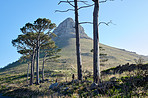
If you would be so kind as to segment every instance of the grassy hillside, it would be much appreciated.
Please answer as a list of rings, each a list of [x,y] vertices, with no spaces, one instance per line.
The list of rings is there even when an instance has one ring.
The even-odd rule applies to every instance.
[[[58,62],[47,62],[45,66],[46,70],[45,68],[46,71],[51,70],[74,70],[72,71],[76,72],[76,59],[75,42],[75,38],[57,38],[56,41],[56,43],[62,50],[60,54],[61,56],[58,60]],[[113,67],[127,63],[131,63],[129,64],[135,63],[134,59],[139,59],[137,58],[141,57],[141,56],[136,54],[132,52],[127,51],[122,49],[119,49],[105,45],[101,44],[99,45],[105,49],[104,54],[105,52],[108,56],[108,60],[109,61],[105,62],[105,66],[101,66],[101,70],[102,70]],[[91,39],[87,39],[83,38],[79,41],[81,42],[81,46],[82,64],[83,65],[82,68],[83,70],[87,70],[85,69],[92,71],[92,56],[93,56],[91,52],[90,51],[92,48],[92,44],[93,44]],[[26,72],[27,67],[28,65],[24,63],[15,62],[11,64],[0,70],[1,72],[6,73],[15,73]],[[40,60],[40,68],[41,70],[42,61],[42,57]],[[142,56],[145,60],[147,59],[146,57]]]
[[[57,36],[54,40],[59,48],[63,49],[62,50],[60,54],[61,56],[58,60],[58,62],[47,62],[45,66],[45,69],[46,71],[51,70],[68,70],[76,72],[77,65],[76,62],[76,53],[75,42],[76,44],[75,37],[75,29],[73,28],[75,24],[73,19],[71,18],[67,18],[61,23],[60,23],[58,27],[53,31]],[[104,53],[107,54],[108,61],[106,63],[105,61],[105,66],[101,66],[101,70],[103,70],[107,68],[113,67],[127,63],[131,63],[129,64],[135,63],[134,59],[138,59],[140,57],[144,58],[147,62],[148,61],[148,57],[141,56],[136,54],[137,53],[127,51],[123,49],[119,49],[105,45],[101,44],[99,45],[105,49]],[[92,58],[93,56],[91,52],[90,51],[93,47],[93,42],[91,38],[87,36],[87,35],[85,32],[83,27],[81,25],[80,28],[80,41],[82,61],[82,69],[85,70],[87,69],[88,70],[92,71],[92,65],[93,63]],[[29,66],[25,63],[21,63],[17,61],[10,64],[2,69],[0,69],[0,72],[7,73],[15,73],[26,72],[27,66]],[[40,68],[41,70],[42,61],[42,57],[40,60]]]
[[[100,51],[106,54],[108,61],[104,63],[101,67],[101,83],[97,84],[93,83],[93,77],[92,73],[93,67],[93,55],[91,51],[93,47],[93,40],[85,34],[83,27],[80,26],[80,42],[81,50],[82,64],[82,68],[83,80],[78,82],[77,77],[77,70],[76,49],[75,44],[76,42],[75,37],[74,22],[70,17],[61,23],[53,32],[58,35],[54,40],[59,48],[63,50],[58,54],[62,56],[55,61],[46,62],[45,67],[45,81],[42,81],[41,76],[42,62],[43,58],[41,53],[40,58],[39,67],[40,73],[39,71],[41,80],[39,85],[35,85],[36,73],[35,71],[35,76],[33,80],[34,85],[28,85],[30,81],[27,81],[27,69],[28,65],[26,62],[22,62],[16,61],[3,68],[0,68],[0,94],[21,98],[45,98],[49,97],[50,98],[59,97],[65,98],[65,97],[69,98],[74,97],[72,98],[85,97],[83,98],[99,96],[103,98],[107,97],[118,98],[131,98],[132,96],[137,97],[141,96],[144,97],[148,96],[147,90],[148,86],[147,79],[148,81],[148,74],[147,70],[148,68],[148,64],[143,64],[139,63],[135,64],[135,58],[137,61],[140,57],[147,61],[143,63],[148,63],[148,57],[136,54],[135,52],[131,52],[123,49],[120,49],[101,44],[99,45],[106,51]],[[76,79],[72,80],[73,73],[75,78]],[[56,84],[57,85],[52,88],[49,87]],[[28,80],[31,78],[29,74]],[[30,74],[30,69],[29,72]]]
[[[102,71],[103,70],[107,68],[113,67],[124,64],[128,63],[133,64],[131,63],[135,63],[134,59],[138,59],[140,57],[144,58],[146,62],[147,61],[148,61],[147,57],[141,56],[133,52],[130,52],[125,50],[112,47],[105,45],[101,44],[99,45],[105,49],[105,51],[102,51],[107,54],[108,61],[106,63],[105,61],[105,66],[101,66]],[[62,38],[57,41],[56,39],[57,45],[61,48],[62,48],[61,56],[60,60],[64,62],[62,63],[63,62],[59,62],[63,64],[60,65],[64,65],[68,67],[68,68],[73,67],[71,68],[76,68],[76,60],[75,43],[75,38],[71,38],[67,39],[66,38]],[[92,46],[93,42],[91,39],[86,39],[84,38],[80,40],[81,44],[80,43],[81,47],[81,51],[82,61],[83,69],[85,70],[87,69],[92,70],[92,62],[93,64],[92,59],[93,56],[92,53],[89,51],[94,47]]]
[[[73,78],[68,77],[67,81],[67,83],[65,78],[66,76],[63,74],[69,74],[65,72],[67,71],[48,71],[48,78],[46,74],[46,78],[50,79],[49,80],[44,82],[45,83],[40,83],[40,85],[36,85],[34,84],[30,86],[27,85],[26,80],[26,74],[21,73],[19,74],[13,74],[1,75],[0,80],[0,93],[7,96],[12,96],[18,98],[60,98],[58,97],[65,98],[89,98],[87,97],[95,98],[99,96],[101,98],[147,98],[148,94],[148,81],[147,83],[148,76],[147,72],[148,66],[147,64],[142,65],[130,64],[132,65],[127,64],[122,66],[116,66],[118,67],[108,69],[101,72],[102,73],[101,78],[102,80],[100,84],[96,84],[92,82],[93,76],[88,73],[84,74],[83,81],[73,80],[71,79]],[[49,88],[54,84],[58,84],[58,86],[54,86],[53,88]],[[58,83],[53,83],[56,82],[52,80],[58,79]]]
[[[58,60],[58,62],[47,62],[45,68],[45,79],[49,80],[44,82],[39,85],[32,84],[34,85],[28,87],[27,82],[27,66],[29,66],[25,63],[15,62],[9,65],[2,69],[0,69],[0,93],[1,93],[7,96],[24,97],[28,98],[29,97],[35,98],[40,97],[45,98],[49,97],[50,98],[59,96],[59,92],[63,97],[67,96],[65,97],[69,98],[73,97],[76,98],[80,97],[80,95],[87,98],[86,96],[99,96],[103,98],[107,97],[120,98],[131,98],[128,96],[136,96],[134,97],[140,96],[144,97],[148,96],[147,94],[147,90],[148,86],[146,81],[147,77],[147,74],[143,74],[139,76],[139,72],[143,72],[133,69],[132,73],[127,70],[131,66],[128,66],[128,68],[124,65],[120,67],[118,65],[124,64],[127,63],[135,63],[133,59],[138,59],[139,55],[138,55],[134,53],[123,50],[100,44],[105,50],[104,52],[108,54],[108,58],[109,60],[107,61],[105,66],[101,66],[102,74],[101,79],[102,77],[102,84],[98,85],[98,87],[92,88],[93,83],[92,82],[93,79],[92,74],[89,78],[89,73],[83,73],[83,82],[76,81],[73,83],[71,78],[72,74],[75,74],[75,79],[76,77],[76,61],[75,42],[75,38],[59,38],[56,41],[57,44],[62,50],[60,54],[61,56]],[[82,63],[83,65],[82,69],[92,71],[92,54],[90,51],[92,48],[92,40],[90,39],[81,39],[81,47]],[[59,86],[55,89],[52,90],[48,87],[53,84],[57,78]],[[42,67],[42,57],[40,60],[40,70]],[[120,73],[113,73],[115,72],[119,72],[118,70],[123,71]],[[126,70],[122,70],[120,69],[124,69],[127,68]],[[146,67],[147,69],[147,65],[145,65]],[[135,68],[137,67],[133,67],[131,68]],[[138,71],[138,75],[137,77],[137,73]],[[119,67],[114,67],[117,66]],[[110,68],[113,67],[115,68]]]

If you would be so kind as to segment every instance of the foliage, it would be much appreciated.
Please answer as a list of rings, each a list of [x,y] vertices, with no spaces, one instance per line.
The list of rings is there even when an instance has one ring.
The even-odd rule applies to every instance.
[[[99,65],[104,66],[106,64],[102,63],[108,61],[107,54],[103,52],[106,50],[104,48],[100,46],[99,48],[100,52],[99,57],[100,55],[100,62],[101,64]],[[93,52],[95,50],[93,49],[90,51]]]
[[[17,97],[23,96],[30,97],[37,96],[35,97],[42,96],[47,97],[51,96],[58,97],[56,96],[67,97],[85,97],[83,98],[92,97],[97,97],[99,96],[104,98],[105,97],[119,98],[136,97],[147,97],[147,91],[148,87],[147,78],[148,77],[147,70],[142,69],[145,68],[145,65],[141,65],[141,70],[139,73],[136,69],[132,71],[125,75],[118,78],[114,77],[110,77],[110,79],[106,80],[103,79],[101,83],[97,85],[92,85],[92,77],[88,77],[82,81],[76,80],[72,80],[70,72],[66,71],[68,70],[47,71],[47,73],[45,70],[45,78],[49,80],[44,82],[39,85],[26,86],[26,74],[2,75],[0,78],[0,92],[1,92],[6,95],[9,95]],[[55,80],[58,79],[58,86],[53,89],[49,89],[49,85],[55,83]],[[65,74],[60,75],[63,73],[69,74],[68,76],[68,80],[69,81],[65,82]],[[107,74],[111,76],[113,75],[111,74],[106,73],[104,76],[105,78]],[[115,68],[111,68],[112,71]],[[86,73],[86,76],[90,75]]]
[[[21,32],[24,34],[19,35],[17,39],[12,40],[12,42],[13,46],[17,47],[18,53],[22,54],[23,55],[22,58],[26,58],[30,60],[31,62],[31,75],[30,82],[31,86],[33,84],[34,70],[35,58],[36,60],[36,83],[39,84],[39,65],[40,49],[41,47],[45,47],[53,45],[53,41],[51,39],[56,35],[52,33],[51,34],[51,30],[55,28],[56,25],[53,23],[48,19],[45,18],[41,19],[43,18],[38,18],[33,24],[31,23],[26,23],[24,27],[21,28]]]
[[[134,59],[137,65],[143,64],[144,63],[144,59],[141,57],[138,59]]]

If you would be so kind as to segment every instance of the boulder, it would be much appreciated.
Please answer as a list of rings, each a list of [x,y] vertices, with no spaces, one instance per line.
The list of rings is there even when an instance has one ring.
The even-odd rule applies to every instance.
[[[54,83],[50,85],[49,88],[50,89],[54,90],[55,89],[57,88],[59,84],[58,83]]]

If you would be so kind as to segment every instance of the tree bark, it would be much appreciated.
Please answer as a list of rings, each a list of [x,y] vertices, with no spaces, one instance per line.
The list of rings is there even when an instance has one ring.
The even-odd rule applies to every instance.
[[[34,54],[35,52],[33,59],[34,57],[33,62],[33,78],[34,80],[35,70],[35,64],[36,54],[36,50],[34,50]]]
[[[35,53],[35,49],[34,47],[33,52],[31,58],[31,74],[30,81],[30,85],[34,84],[33,83],[33,79],[34,75],[33,67],[34,65],[33,66],[34,62],[34,57]]]
[[[44,69],[45,59],[43,57],[43,61],[42,70],[42,80],[44,83]]]
[[[30,81],[30,85],[34,84],[33,83],[33,59],[32,57],[31,64],[31,72]]]
[[[78,14],[78,9],[77,0],[74,0],[75,6],[75,25],[76,39],[76,47],[77,61],[77,66],[78,76],[78,80],[82,80],[82,65],[81,61],[80,48],[80,40],[79,31],[79,27]]]
[[[94,47],[93,56],[93,79],[95,83],[99,83],[100,81],[100,62],[99,58],[100,60],[99,55],[99,33],[98,29],[99,31],[98,23],[99,9],[99,0],[94,0],[95,6],[94,5],[93,19],[93,49]]]
[[[40,45],[39,36],[38,34],[37,45],[37,54],[36,67],[36,84],[39,85],[39,56],[40,48],[39,43]]]
[[[28,63],[27,75],[27,84],[29,84],[28,80],[29,74],[29,68],[30,64]]]

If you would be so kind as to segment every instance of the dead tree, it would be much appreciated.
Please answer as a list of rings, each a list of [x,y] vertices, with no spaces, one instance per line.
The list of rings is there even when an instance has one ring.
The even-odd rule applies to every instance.
[[[81,80],[82,80],[82,65],[80,51],[80,41],[79,28],[78,14],[78,9],[77,0],[74,0],[75,6],[75,25],[76,39],[76,46],[77,60],[77,65],[78,75],[78,79]]]
[[[79,0],[70,1],[66,0],[68,1],[60,1],[59,4],[63,2],[63,3],[67,3],[73,7],[75,9],[69,9],[65,11],[62,11],[56,10],[56,12],[67,12],[71,10],[71,11],[75,11],[75,26],[76,40],[76,47],[77,61],[77,66],[78,80],[82,80],[82,65],[81,56],[80,43],[80,39],[79,26],[78,11],[80,8],[78,8],[78,4],[76,3],[81,2],[85,3],[85,1],[77,1]],[[74,5],[72,3],[73,1]]]
[[[112,22],[111,21],[107,23],[103,22],[98,23],[100,22],[98,22],[99,13],[99,0],[91,0],[94,2],[93,6],[94,4],[93,19],[93,51],[94,49],[93,54],[93,80],[95,83],[99,83],[100,81],[100,64],[99,49],[99,25],[103,23],[103,24],[108,25],[110,25],[108,24]],[[87,23],[92,23],[90,22],[84,22],[80,24]],[[103,1],[100,2],[101,3],[108,1],[107,0]],[[88,7],[92,6],[93,5],[88,5]]]
[[[107,26],[110,22],[111,24],[111,21],[107,23],[103,22],[98,23],[100,22],[98,22],[99,12],[99,0],[92,0],[94,3],[93,19],[93,50],[94,48],[93,55],[93,81],[96,83],[102,82],[100,80],[100,64],[99,49],[99,25],[102,23],[106,24]],[[106,2],[107,0],[103,1],[100,1],[100,3]],[[112,1],[114,0],[109,0]]]
[[[101,82],[100,81],[100,65],[99,50],[99,26],[100,24],[104,24],[108,26],[111,22],[112,23],[111,21],[107,23],[105,22],[100,22],[100,23],[98,22],[99,10],[99,3],[103,3],[109,1],[115,1],[113,0],[106,0],[98,2],[100,1],[98,0],[91,0],[95,3],[94,4],[90,4],[92,5],[85,3],[88,1],[79,1],[81,0],[77,1],[79,0],[70,1],[66,0],[68,1],[60,1],[59,4],[62,3],[69,3],[73,8],[74,6],[74,9],[70,9],[63,11],[56,10],[56,12],[62,12],[75,11],[75,21],[76,37],[76,44],[77,58],[78,78],[80,80],[82,80],[82,69],[80,52],[80,48],[79,44],[80,46],[79,37],[79,29],[78,25],[81,24],[87,24],[85,23],[93,24],[93,50],[94,48],[93,55],[93,79],[95,83]],[[83,22],[79,23],[78,18],[78,10],[82,9],[83,8],[92,7],[90,6],[94,6],[93,19],[93,23],[91,22]],[[77,3],[77,2],[81,2],[85,4],[86,5],[78,8]],[[73,1],[75,5],[72,4]]]
[[[93,50],[94,48],[93,55],[93,79],[95,83],[99,83],[98,82],[100,79],[100,66],[99,51],[99,34],[98,30],[99,32],[98,28],[99,29],[98,25],[98,21],[99,9],[99,0],[92,0],[94,1],[94,5],[93,20]]]

